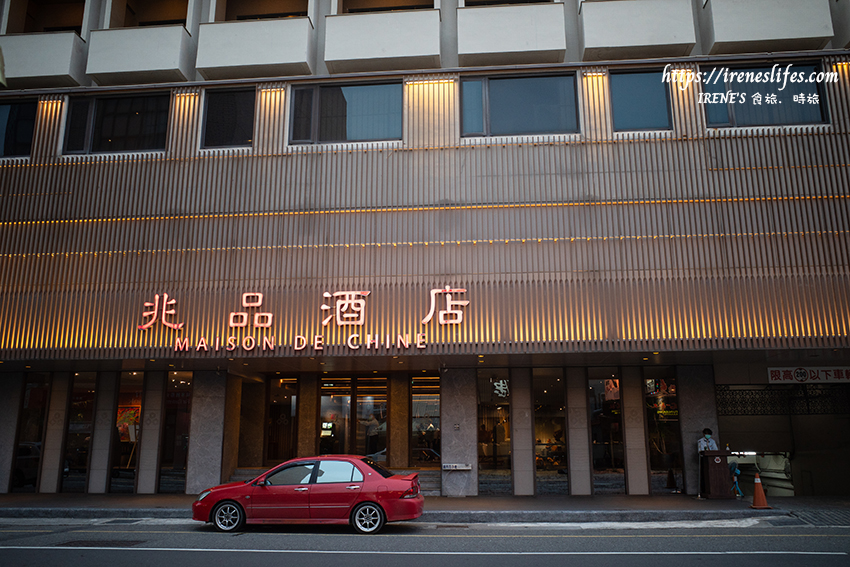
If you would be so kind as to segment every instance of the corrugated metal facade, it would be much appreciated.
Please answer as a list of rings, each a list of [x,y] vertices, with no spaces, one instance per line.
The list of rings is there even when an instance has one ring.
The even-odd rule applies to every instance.
[[[850,171],[850,65],[830,58],[824,66],[841,74],[839,83],[825,85],[830,124],[801,127],[706,129],[695,87],[671,89],[674,131],[619,134],[612,131],[606,67],[578,69],[581,134],[501,139],[460,139],[457,74],[405,76],[404,140],[396,142],[326,146],[286,146],[287,83],[258,83],[254,149],[199,150],[204,90],[197,85],[173,90],[168,151],[127,155],[61,156],[64,96],[41,96],[32,158],[3,160],[0,166],[0,357],[7,360],[91,358],[215,357],[214,342],[253,337],[258,346],[240,356],[313,356],[312,337],[323,334],[325,355],[581,352],[763,348],[847,347],[850,330]],[[324,292],[368,290],[363,327],[322,327]],[[468,300],[461,325],[421,324],[430,307],[430,290],[447,286],[468,289],[454,298]],[[179,332],[160,324],[141,332],[143,305],[158,293],[177,300],[173,321],[186,323]],[[230,329],[228,314],[237,311],[274,313],[270,329]],[[242,308],[244,292],[264,293],[263,307]],[[380,336],[380,349],[346,345],[352,332],[355,345]],[[189,351],[174,353],[175,338],[188,339]],[[278,348],[263,351],[261,337],[273,337]],[[295,351],[296,336],[304,336],[311,345]],[[417,334],[424,333],[426,348],[415,347]],[[397,346],[398,335],[409,337],[410,347]],[[196,349],[202,337],[210,350]]]

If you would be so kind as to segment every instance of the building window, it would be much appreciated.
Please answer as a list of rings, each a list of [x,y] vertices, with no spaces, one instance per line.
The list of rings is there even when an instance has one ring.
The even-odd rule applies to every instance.
[[[37,101],[0,104],[0,130],[4,134],[0,140],[0,157],[28,156],[31,152],[37,107]]]
[[[633,72],[611,73],[609,79],[614,131],[651,130],[659,130],[672,129],[669,89],[663,78],[662,70],[655,72]]]
[[[389,140],[399,140],[402,136],[402,85],[398,83],[365,85],[296,87],[292,89],[292,103],[290,141],[294,144],[303,144]]]
[[[818,82],[793,82],[784,76],[786,67],[765,67],[700,68],[704,78],[702,95],[707,122],[710,127],[734,127],[815,124],[827,122],[826,103]],[[818,64],[796,64],[789,69],[795,79],[817,76],[819,68]],[[735,93],[733,98],[725,93]]]
[[[516,78],[470,78],[461,81],[461,94],[462,136],[489,136],[572,133],[578,132],[578,121],[575,79],[574,75]]]
[[[206,91],[205,96],[205,114],[203,148],[245,146],[251,146],[253,139],[253,132],[255,105],[255,89],[244,90]]]
[[[118,97],[108,98],[70,98],[66,130],[65,153],[89,153],[164,150],[166,146],[166,140],[170,99],[170,93],[152,95]]]

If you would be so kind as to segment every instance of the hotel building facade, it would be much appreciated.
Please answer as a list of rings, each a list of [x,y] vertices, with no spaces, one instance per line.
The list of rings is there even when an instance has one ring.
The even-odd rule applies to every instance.
[[[332,453],[367,454],[397,470],[419,470],[429,493],[450,496],[698,493],[696,442],[706,427],[736,453],[745,476],[760,471],[771,495],[848,495],[850,436],[850,0],[565,0],[556,2],[369,0],[5,0],[0,13],[0,40],[8,88],[0,93],[0,385],[0,492],[197,492],[233,478],[245,478],[292,457]]]

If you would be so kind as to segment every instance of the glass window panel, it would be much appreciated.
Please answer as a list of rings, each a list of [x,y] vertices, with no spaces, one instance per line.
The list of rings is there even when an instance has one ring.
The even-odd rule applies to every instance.
[[[319,454],[347,454],[351,452],[351,393],[352,387],[350,378],[335,378],[322,381],[321,393]]]
[[[31,149],[37,108],[37,102],[27,102],[4,104],[0,104],[0,131],[3,135],[0,139],[0,156],[4,157],[19,156],[27,156],[31,153]]]
[[[319,142],[360,141],[401,139],[402,130],[402,84],[387,84],[383,85],[338,86],[320,87],[320,115]]]
[[[351,463],[340,461],[320,461],[316,482],[320,484],[333,483],[353,482],[355,468]]]
[[[356,454],[366,455],[379,462],[386,462],[387,434],[387,382],[385,378],[361,378],[357,380],[356,387],[357,394],[356,405],[358,424],[356,431]]]
[[[66,152],[83,152],[87,150],[87,140],[88,126],[90,121],[89,110],[92,103],[92,99],[85,98],[83,99],[70,99],[69,103],[67,120],[66,125]]]
[[[509,369],[489,369],[478,371],[478,416],[479,426],[478,431],[479,495],[508,495],[512,493],[511,453],[510,389]]]
[[[176,371],[168,373],[166,392],[164,420],[160,450],[160,470],[159,493],[185,493],[186,469],[188,453],[191,414],[192,408],[192,394],[193,372]]]
[[[709,126],[715,126],[730,125],[730,118],[729,109],[727,103],[715,103],[706,101],[703,105],[705,109],[707,122]],[[718,94],[723,93],[727,90],[722,80],[715,82],[712,76],[712,81],[702,83],[703,92],[709,97]],[[710,76],[712,69],[705,70]]]
[[[632,130],[665,129],[671,129],[669,96],[668,85],[663,80],[663,72],[624,73],[612,73],[609,77],[614,129],[618,131]]]
[[[533,373],[534,412],[535,426],[535,454],[537,489],[537,494],[569,494],[566,443],[566,389],[561,368],[545,369],[534,368]]]
[[[73,379],[68,424],[65,440],[65,465],[67,469],[62,479],[62,492],[85,492],[88,469],[89,455],[94,416],[96,373],[76,373]]]
[[[287,467],[268,476],[266,479],[269,484],[278,486],[281,485],[296,485],[309,483],[312,474],[314,463],[306,463]]]
[[[622,408],[620,396],[618,369],[592,368],[588,372],[589,378],[588,397],[591,425],[591,439],[594,494],[625,494],[624,453],[622,422]]]
[[[120,378],[118,404],[115,418],[116,428],[113,439],[112,454],[112,473],[110,481],[110,493],[133,493],[135,488],[136,467],[140,434],[144,376],[144,372],[122,372]]]
[[[204,147],[217,147],[250,146],[253,139],[253,133],[255,102],[255,89],[235,91],[207,91],[206,96],[206,113],[204,137]]]
[[[42,446],[50,387],[50,373],[28,373],[25,378],[24,392],[18,424],[18,445],[12,477],[11,492],[35,492],[38,482]]]
[[[267,432],[266,437],[267,449],[266,460],[270,462],[282,462],[295,457],[297,450],[297,378],[271,378],[269,382],[268,398],[270,402],[268,406]]]
[[[675,371],[672,367],[645,367],[643,371],[647,430],[651,475],[651,490],[653,494],[679,492],[682,486],[682,446],[679,422],[679,413],[677,399],[677,387]]]
[[[462,114],[462,135],[481,135],[485,134],[484,125],[483,86],[483,80],[465,80],[461,82]]]
[[[293,99],[292,124],[292,141],[310,141],[312,137],[313,94],[315,88],[300,88],[292,90]]]
[[[540,134],[573,132],[577,131],[577,123],[575,89],[575,81],[573,76],[559,76],[504,79],[490,79],[489,84],[489,101],[490,135]]]
[[[411,418],[411,452],[409,466],[421,467],[434,466],[439,466],[441,461],[440,406],[440,376],[426,377],[412,379]]]
[[[140,151],[145,150],[165,150],[166,142],[170,94],[163,95],[98,99],[95,104],[95,114],[92,145],[92,152]]]
[[[816,104],[798,102],[794,100],[795,95],[807,101],[814,96],[819,96],[817,83],[788,83],[782,91],[782,83],[735,82],[727,88],[745,94],[747,99],[743,102],[735,102],[733,109],[736,126],[790,125],[820,123],[825,120],[821,110],[823,102]],[[818,68],[813,65],[794,65],[794,73],[802,72],[807,77]],[[738,69],[741,71],[770,74],[771,68]],[[768,103],[767,98],[776,96],[776,104]]]

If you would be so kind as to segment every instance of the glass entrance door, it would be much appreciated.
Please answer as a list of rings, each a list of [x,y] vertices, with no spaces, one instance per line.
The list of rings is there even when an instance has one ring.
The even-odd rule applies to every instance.
[[[345,377],[323,378],[321,388],[321,395],[319,445],[320,454],[354,454],[367,455],[380,462],[386,462],[388,409],[387,405],[387,381],[386,377]]]
[[[479,495],[509,495],[513,493],[511,463],[510,380],[508,368],[478,371],[478,425]]]

